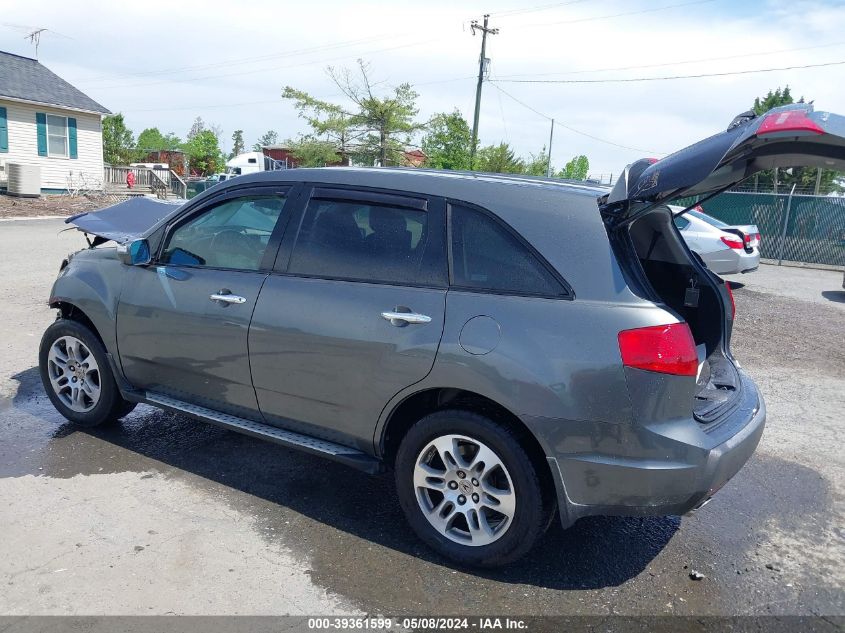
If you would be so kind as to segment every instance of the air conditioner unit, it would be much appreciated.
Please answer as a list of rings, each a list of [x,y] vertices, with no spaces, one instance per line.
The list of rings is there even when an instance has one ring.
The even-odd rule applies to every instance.
[[[7,194],[22,197],[38,197],[41,193],[41,173],[40,166],[32,165],[26,165],[15,163],[6,163],[7,181]]]

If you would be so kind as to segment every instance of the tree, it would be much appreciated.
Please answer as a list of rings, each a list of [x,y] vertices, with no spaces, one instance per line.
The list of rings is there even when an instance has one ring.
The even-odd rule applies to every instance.
[[[577,155],[564,165],[564,168],[556,175],[560,178],[578,180],[586,180],[589,170],[589,161],[585,155]]]
[[[514,151],[507,143],[503,142],[497,145],[491,145],[480,148],[476,154],[475,165],[479,171],[498,173],[523,173],[525,170],[525,162],[516,157]]]
[[[317,99],[302,91],[287,86],[283,89],[282,97],[293,101],[300,117],[306,120],[313,133],[302,138],[309,138],[311,143],[333,143],[336,152],[340,154],[341,160],[345,165],[354,149],[353,142],[360,139],[361,134],[352,130],[351,115],[343,110],[340,106]],[[312,145],[311,149],[317,149],[318,145]],[[296,159],[305,159],[295,154]]]
[[[351,104],[349,108],[316,99],[307,93],[288,86],[283,91],[283,98],[292,99],[301,116],[307,120],[313,132],[312,136],[333,143],[344,159],[351,155],[363,162],[387,165],[399,163],[411,135],[424,126],[414,121],[418,111],[415,104],[418,95],[408,83],[399,84],[382,97],[374,93],[374,85],[369,76],[369,66],[359,59],[357,72],[328,68],[329,75]]]
[[[530,154],[529,160],[525,165],[525,173],[530,175],[539,176],[546,176],[548,172],[550,159],[546,151],[545,145],[538,154]]]
[[[335,164],[340,160],[339,152],[334,142],[326,140],[321,140],[309,135],[301,135],[297,140],[288,140],[287,143],[293,156],[301,167],[323,167],[331,164]]]
[[[137,142],[137,148],[140,154],[146,154],[153,151],[172,150],[180,149],[182,144],[180,139],[171,132],[164,136],[157,127],[145,129],[139,134]]]
[[[245,147],[244,143],[243,134],[243,130],[235,130],[232,136],[233,148],[230,157],[234,157],[244,152]]]
[[[268,130],[265,134],[263,134],[253,146],[253,151],[260,152],[263,146],[273,145],[278,143],[278,133],[272,130]]]
[[[471,133],[469,125],[458,109],[450,113],[440,113],[433,116],[427,126],[427,132],[422,139],[421,145],[423,152],[427,155],[426,166],[437,169],[466,170],[471,169]]]
[[[201,117],[197,116],[194,121],[187,135],[187,140],[189,141],[207,129],[205,123]]]
[[[191,171],[199,172],[204,175],[212,174],[220,170],[225,162],[219,147],[218,139],[211,130],[206,129],[196,133],[185,143],[184,148],[188,158]]]
[[[398,163],[412,134],[423,127],[414,120],[418,112],[416,101],[418,94],[409,83],[403,83],[393,88],[392,92],[380,98],[373,93],[373,85],[369,76],[370,66],[359,58],[357,75],[346,69],[336,71],[330,67],[329,74],[343,94],[355,104],[358,110],[351,115],[350,125],[365,132],[361,148],[358,153],[367,159],[372,157],[382,166]]]
[[[782,89],[779,86],[774,92],[769,90],[766,96],[761,99],[760,97],[755,98],[752,109],[757,116],[761,115],[773,108],[794,103],[789,86]],[[804,100],[802,96],[798,102],[803,104]]]
[[[789,169],[765,170],[754,176],[754,182],[756,187],[764,189],[774,189],[775,183],[775,174],[777,174],[777,185],[778,191],[790,191],[794,185],[796,189],[806,191],[815,190],[818,176],[818,167],[794,167]],[[779,87],[773,91],[769,90],[764,98],[755,98],[752,109],[759,116],[773,108],[794,103],[790,88],[787,86],[782,89]],[[843,191],[843,187],[838,182],[842,174],[833,170],[822,169],[819,184],[819,192]],[[803,95],[797,103],[804,103]]]
[[[133,161],[135,144],[132,131],[126,125],[122,113],[104,117],[102,125],[103,153],[105,162],[114,165],[128,164]]]

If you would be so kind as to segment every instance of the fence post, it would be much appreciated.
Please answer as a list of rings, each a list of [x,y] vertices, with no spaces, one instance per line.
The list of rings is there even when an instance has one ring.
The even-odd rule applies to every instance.
[[[792,199],[797,184],[793,184],[788,199],[786,209],[785,218],[782,231],[780,245],[779,243],[778,266],[782,264],[787,228],[790,216]]]

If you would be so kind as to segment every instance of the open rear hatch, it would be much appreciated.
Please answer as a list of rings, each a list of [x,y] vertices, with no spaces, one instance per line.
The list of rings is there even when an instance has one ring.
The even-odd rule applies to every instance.
[[[845,171],[845,116],[816,111],[808,103],[774,109],[759,117],[749,112],[736,117],[727,130],[659,160],[643,159],[628,166],[611,191],[598,200],[611,242],[628,284],[638,295],[667,307],[688,324],[698,351],[700,364],[694,391],[694,414],[701,423],[713,423],[731,411],[740,398],[741,382],[729,347],[734,313],[733,297],[726,282],[706,268],[699,256],[690,251],[674,224],[672,211],[665,205],[674,199],[695,195],[708,199],[762,170],[778,167],[816,166]],[[692,205],[676,215],[690,211]]]

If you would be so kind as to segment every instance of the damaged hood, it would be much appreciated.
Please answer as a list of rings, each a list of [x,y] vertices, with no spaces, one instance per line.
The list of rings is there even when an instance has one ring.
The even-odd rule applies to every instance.
[[[67,218],[65,222],[88,234],[95,236],[95,244],[113,240],[121,245],[139,238],[163,219],[171,215],[183,205],[185,201],[166,201],[141,197],[136,197],[97,211],[83,213]]]

